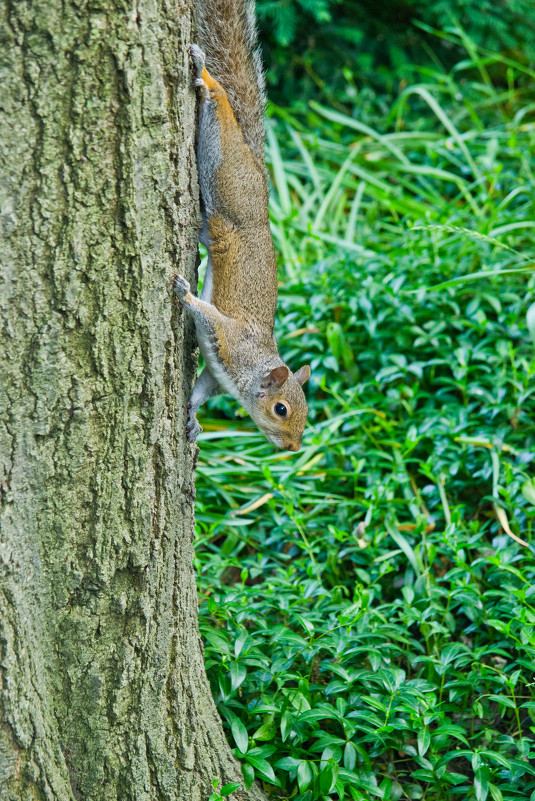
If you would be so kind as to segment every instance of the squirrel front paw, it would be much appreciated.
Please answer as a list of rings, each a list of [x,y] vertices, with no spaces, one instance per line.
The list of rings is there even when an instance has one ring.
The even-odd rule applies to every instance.
[[[195,71],[194,85],[197,87],[205,87],[205,82],[201,76],[205,66],[205,54],[197,44],[190,44],[190,51]]]
[[[190,285],[188,281],[183,277],[179,275],[175,275],[174,279],[173,288],[174,291],[178,296],[180,300],[184,300],[187,295],[190,291]]]

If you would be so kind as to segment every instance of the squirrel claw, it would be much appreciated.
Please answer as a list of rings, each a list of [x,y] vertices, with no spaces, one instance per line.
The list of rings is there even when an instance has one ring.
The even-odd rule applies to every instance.
[[[179,275],[175,275],[173,285],[173,289],[180,299],[183,300],[187,295],[190,291],[190,285],[188,281],[183,277]]]

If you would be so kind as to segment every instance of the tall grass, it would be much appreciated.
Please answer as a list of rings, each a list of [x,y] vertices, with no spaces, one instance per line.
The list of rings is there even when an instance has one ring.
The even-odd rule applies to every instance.
[[[535,299],[535,174],[535,102],[523,85],[522,68],[473,51],[451,74],[426,72],[419,85],[405,88],[387,116],[362,124],[357,106],[352,117],[313,103],[306,117],[274,108],[268,144],[272,182],[272,230],[282,263],[278,336],[282,354],[292,367],[311,363],[310,422],[300,454],[275,453],[227,398],[212,402],[203,423],[197,485],[197,553],[207,665],[218,705],[243,766],[246,785],[256,777],[274,798],[315,799],[535,799],[535,567],[533,529],[535,514],[535,342],[530,338],[525,315]],[[489,78],[497,64],[507,75],[506,89]]]

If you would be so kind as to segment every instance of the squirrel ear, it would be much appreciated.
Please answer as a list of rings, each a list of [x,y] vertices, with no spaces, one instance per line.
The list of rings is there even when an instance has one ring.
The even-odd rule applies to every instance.
[[[310,365],[305,365],[300,368],[295,374],[294,372],[294,378],[302,385],[308,380],[311,374]]]
[[[288,378],[290,373],[289,369],[286,365],[282,365],[271,370],[265,377],[262,383],[262,387],[269,387],[274,385],[281,386]]]

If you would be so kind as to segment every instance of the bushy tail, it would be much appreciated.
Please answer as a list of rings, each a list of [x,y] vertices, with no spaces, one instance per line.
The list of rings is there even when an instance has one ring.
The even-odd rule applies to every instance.
[[[208,72],[219,82],[226,92],[231,106],[247,143],[256,157],[263,161],[265,132],[264,128],[265,90],[262,63],[257,43],[254,8],[254,0],[197,0],[197,19],[200,45],[205,52]]]

